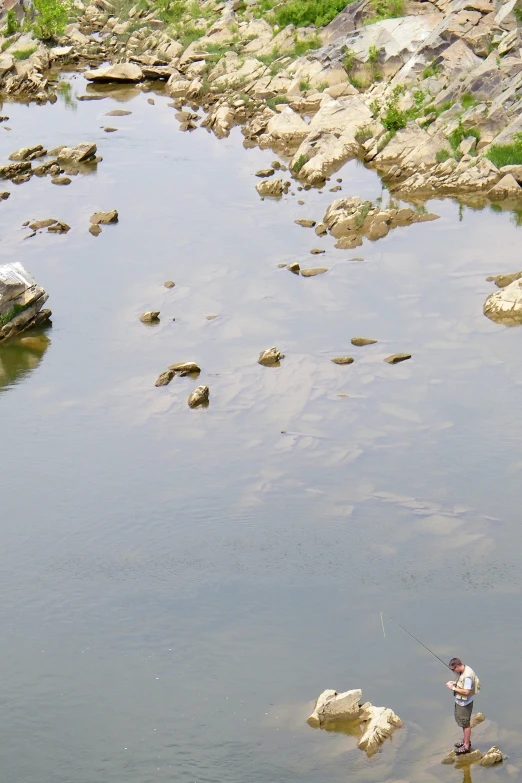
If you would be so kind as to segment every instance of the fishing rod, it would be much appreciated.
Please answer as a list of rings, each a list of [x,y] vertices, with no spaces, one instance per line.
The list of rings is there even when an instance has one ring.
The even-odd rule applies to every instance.
[[[391,618],[390,618],[381,611],[381,619],[383,634],[384,638],[386,638],[385,634],[383,617],[386,616],[387,619],[393,623],[404,632],[413,639],[444,665],[446,669],[451,667],[446,663],[438,656],[424,644],[412,634],[399,624]]]

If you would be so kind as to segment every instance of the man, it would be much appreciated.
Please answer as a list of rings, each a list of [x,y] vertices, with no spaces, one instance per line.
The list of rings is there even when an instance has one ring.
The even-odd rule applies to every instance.
[[[446,686],[455,693],[455,718],[457,725],[463,729],[463,741],[455,744],[456,754],[460,756],[471,752],[471,730],[470,723],[473,706],[474,697],[480,688],[480,683],[474,671],[468,666],[463,664],[459,658],[452,658],[449,663],[449,668],[458,675],[457,681],[447,681]]]

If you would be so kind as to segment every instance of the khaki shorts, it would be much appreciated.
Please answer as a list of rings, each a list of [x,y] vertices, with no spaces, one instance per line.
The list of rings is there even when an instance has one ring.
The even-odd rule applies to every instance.
[[[458,726],[462,728],[467,728],[470,726],[470,722],[473,709],[473,701],[465,706],[455,703],[455,720]]]

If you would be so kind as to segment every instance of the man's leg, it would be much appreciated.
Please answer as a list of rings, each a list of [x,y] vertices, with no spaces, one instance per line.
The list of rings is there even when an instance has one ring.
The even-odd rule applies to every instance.
[[[471,744],[471,728],[469,725],[468,727],[463,729],[464,741],[464,747],[469,748]]]

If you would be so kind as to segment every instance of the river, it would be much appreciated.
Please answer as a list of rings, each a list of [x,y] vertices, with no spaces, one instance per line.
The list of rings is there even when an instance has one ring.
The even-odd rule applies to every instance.
[[[473,767],[473,781],[520,778],[522,717],[519,706],[521,532],[520,528],[521,330],[494,325],[481,314],[484,300],[493,289],[486,276],[520,270],[520,230],[509,212],[470,210],[450,200],[429,202],[441,220],[397,229],[381,240],[347,252],[293,222],[298,216],[320,220],[333,197],[351,194],[373,199],[383,194],[379,177],[354,161],[343,166],[341,193],[307,191],[275,201],[258,198],[255,171],[274,160],[273,152],[244,148],[239,128],[223,141],[202,130],[182,134],[167,97],[132,89],[89,103],[73,99],[86,91],[82,76],[71,74],[72,91],[53,105],[3,104],[9,119],[0,129],[1,160],[23,145],[96,142],[103,160],[93,175],[78,175],[68,187],[55,187],[47,177],[10,187],[11,197],[0,205],[1,262],[20,260],[49,293],[54,325],[28,345],[15,341],[0,348],[0,400],[2,443],[0,546],[2,707],[0,765],[8,783],[209,783],[462,781],[463,773],[439,762],[458,735],[442,665],[391,624],[383,640],[379,612],[384,611],[444,657],[459,656],[475,668],[484,684],[477,706],[488,716],[473,742],[484,751],[497,742],[510,759],[498,771]],[[305,721],[321,690],[358,688],[373,704],[392,706],[406,725],[369,761],[350,736],[310,729]],[[154,388],[155,377],[175,361],[198,361],[200,379],[175,378],[168,387]],[[64,237],[43,233],[27,240],[23,221],[51,217],[67,222],[72,230]],[[318,245],[328,251],[318,258],[329,274],[307,279],[292,274],[277,264],[319,265],[309,251]],[[88,233],[90,214],[116,208],[121,219],[96,238]],[[189,410],[186,397],[198,381],[210,386],[209,409]],[[274,344],[287,355],[278,368],[260,367],[256,355]],[[149,308],[161,310],[159,325],[143,325],[138,316]],[[382,358],[400,351],[412,352],[412,360],[391,367]],[[379,340],[375,345],[355,349],[349,339],[359,335]],[[342,353],[354,356],[355,364],[337,367],[329,359]],[[113,108],[132,111],[128,117],[104,117]]]

